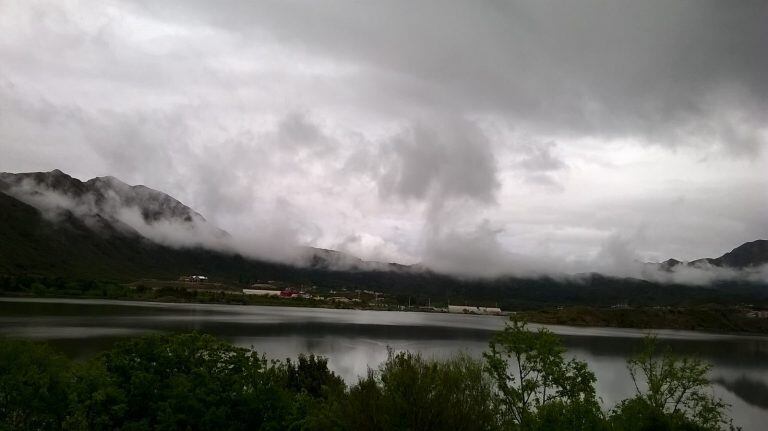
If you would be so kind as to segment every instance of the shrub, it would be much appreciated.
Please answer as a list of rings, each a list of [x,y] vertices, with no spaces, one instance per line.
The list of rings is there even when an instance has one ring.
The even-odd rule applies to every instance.
[[[490,350],[484,354],[499,398],[499,409],[502,423],[508,428],[536,429],[540,420],[553,421],[552,408],[544,408],[553,405],[571,412],[579,412],[579,415],[559,416],[560,424],[572,430],[593,429],[592,424],[600,417],[600,409],[597,403],[594,385],[596,378],[584,362],[573,359],[566,361],[564,357],[565,350],[562,346],[558,337],[548,330],[543,328],[535,332],[528,330],[524,322],[512,319],[500,333],[496,334],[490,343]],[[571,422],[561,423],[567,420]]]
[[[445,360],[426,359],[415,353],[389,351],[386,362],[350,387],[329,370],[325,358],[300,355],[296,361],[269,361],[253,351],[201,334],[151,335],[126,340],[87,362],[73,363],[44,344],[0,338],[0,430],[180,430],[445,430],[515,430],[712,431],[731,427],[725,413],[726,405],[712,395],[707,374],[710,366],[696,359],[680,358],[659,350],[655,339],[647,339],[644,350],[627,362],[637,395],[618,404],[607,418],[600,408],[595,396],[595,377],[584,362],[566,359],[558,338],[548,330],[529,331],[524,323],[514,320],[492,340],[484,362],[461,353]]]
[[[101,406],[107,408],[95,413],[99,421],[112,424],[121,429],[222,429],[226,430],[251,429],[280,425],[287,409],[288,399],[276,369],[252,350],[239,348],[210,336],[194,333],[174,335],[154,335],[137,338],[119,344],[99,358],[106,374],[102,380],[117,391],[116,400],[124,400],[121,406]]]
[[[405,352],[396,354],[390,351],[387,361],[380,367],[377,373],[371,372],[350,389],[344,414],[347,429],[391,430],[396,429],[440,430],[449,429],[474,430],[494,429],[495,422],[490,381],[484,372],[482,363],[463,354],[444,361],[426,360],[419,355]]]
[[[643,350],[628,361],[628,368],[636,389],[636,395],[632,398],[623,401],[613,410],[612,421],[617,428],[624,430],[718,430],[730,425],[725,412],[727,406],[722,400],[715,398],[707,376],[712,366],[699,359],[675,356],[668,350],[659,351],[658,341],[653,337],[646,337]]]
[[[68,403],[68,391],[70,384],[70,361],[43,344],[26,341],[5,339],[0,341],[0,430],[46,430],[59,428],[67,413]]]

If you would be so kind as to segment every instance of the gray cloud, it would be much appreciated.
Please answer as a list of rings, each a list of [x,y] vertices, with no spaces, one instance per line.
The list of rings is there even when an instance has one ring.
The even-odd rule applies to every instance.
[[[558,173],[567,170],[568,166],[559,156],[554,153],[556,146],[555,142],[542,142],[532,144],[524,145],[518,150],[522,157],[517,161],[515,165],[521,173],[526,181],[532,184],[543,186],[558,191],[562,191],[563,187],[560,182]]]
[[[494,194],[499,185],[496,175],[496,164],[488,140],[480,129],[470,122],[459,118],[452,118],[438,122],[415,122],[393,138],[390,142],[383,145],[380,156],[380,165],[383,171],[379,181],[380,190],[385,196],[393,194],[405,198],[428,199],[438,202],[453,198],[466,198],[491,204],[495,199]]]
[[[768,12],[763,1],[745,1],[734,7],[715,1],[678,0],[641,2],[621,1],[608,5],[599,1],[543,5],[536,1],[466,3],[462,2],[352,3],[319,4],[311,2],[229,2],[214,7],[206,2],[184,3],[184,10],[165,4],[145,4],[147,8],[165,19],[207,24],[248,34],[266,31],[279,42],[370,69],[373,80],[362,85],[359,103],[375,103],[371,98],[381,94],[380,86],[398,96],[397,105],[404,99],[432,109],[436,104],[464,110],[501,111],[538,129],[609,136],[640,135],[660,145],[697,144],[712,134],[744,134],[741,142],[715,141],[738,153],[753,154],[766,144],[765,136],[748,131],[758,129],[766,112],[768,63],[764,54],[768,31],[764,25]]]
[[[562,161],[562,160],[552,153],[552,151],[556,144],[551,142],[548,142],[537,145],[533,145],[526,148],[524,152],[527,155],[519,162],[519,166],[523,169],[536,172],[546,172],[555,171],[567,168],[567,164]]]
[[[61,170],[82,178],[109,175],[171,193],[247,243],[262,243],[265,256],[281,236],[293,244],[343,248],[364,258],[418,262],[470,272],[581,270],[612,262],[606,270],[635,274],[622,253],[645,260],[715,256],[745,241],[767,236],[768,171],[768,55],[768,9],[763,1],[720,2],[713,0],[587,2],[343,2],[275,1],[171,2],[122,1],[93,5],[42,1],[0,3],[0,171]],[[613,238],[631,238],[625,249],[611,246]]]

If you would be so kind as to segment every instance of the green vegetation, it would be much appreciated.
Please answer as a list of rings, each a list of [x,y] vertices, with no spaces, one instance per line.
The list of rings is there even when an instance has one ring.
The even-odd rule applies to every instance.
[[[490,351],[485,353],[488,369],[497,386],[500,399],[501,422],[508,428],[535,429],[598,429],[603,422],[594,387],[595,376],[587,367],[586,363],[575,360],[565,361],[564,355],[565,351],[556,335],[544,329],[537,332],[527,331],[524,322],[514,320],[490,342]]]
[[[518,313],[519,318],[527,321],[548,324],[580,326],[668,329],[695,330],[715,332],[748,333],[768,333],[768,319],[751,317],[747,316],[748,309],[741,307],[713,305],[705,305],[693,307],[654,307],[620,308],[568,307],[553,309],[526,311]]]
[[[244,295],[240,287],[216,283],[187,283],[176,281],[147,280],[129,284],[88,280],[68,279],[57,277],[21,276],[0,276],[0,296],[27,297],[112,299],[182,303],[207,303],[222,304],[276,306],[339,308],[373,308],[381,310],[398,310],[400,305],[395,298],[389,297],[374,303],[370,301],[360,303],[354,302],[340,302],[328,299],[321,296],[311,298],[295,297],[286,299],[281,297],[250,295]],[[338,293],[332,296],[344,296]],[[328,296],[327,292],[320,292]]]
[[[0,430],[238,430],[253,429],[276,430],[575,430],[718,430],[732,428],[725,414],[726,406],[709,393],[708,365],[694,358],[677,358],[661,349],[655,339],[647,339],[644,349],[627,364],[638,393],[605,412],[595,394],[595,377],[584,362],[566,358],[558,337],[545,329],[530,331],[523,322],[513,320],[492,342],[482,361],[461,354],[446,360],[428,360],[416,354],[390,352],[386,362],[350,387],[328,369],[324,358],[301,356],[296,360],[269,361],[251,349],[241,348],[203,334],[150,335],[128,340],[86,362],[72,362],[43,344],[7,339],[0,340]]]

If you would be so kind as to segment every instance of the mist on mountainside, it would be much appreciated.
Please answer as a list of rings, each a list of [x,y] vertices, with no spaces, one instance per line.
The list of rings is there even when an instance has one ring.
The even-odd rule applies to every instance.
[[[425,264],[411,267],[394,266],[379,262],[364,261],[346,253],[310,247],[297,242],[290,232],[282,231],[279,222],[257,234],[244,235],[226,232],[209,222],[201,215],[167,194],[142,186],[131,186],[113,177],[98,177],[84,182],[56,170],[48,173],[0,174],[0,190],[38,209],[50,221],[56,223],[71,215],[77,217],[98,234],[104,234],[107,228],[142,237],[158,244],[180,248],[200,247],[224,253],[236,253],[250,258],[299,266],[316,266],[336,270],[384,270],[408,268],[413,271],[429,268],[435,271],[455,276],[489,278],[501,276],[532,277],[548,276],[571,278],[587,273],[598,273],[609,276],[638,278],[654,282],[705,285],[725,280],[766,281],[768,277],[768,248],[765,241],[755,241],[719,258],[701,259],[688,263],[672,260],[660,264],[642,262],[628,241],[615,237],[610,238],[596,256],[588,259],[566,261],[553,258],[528,256],[506,252],[497,242],[490,227],[484,224],[474,232],[463,236],[435,234],[425,252]],[[440,262],[460,262],[462,265],[444,266]]]

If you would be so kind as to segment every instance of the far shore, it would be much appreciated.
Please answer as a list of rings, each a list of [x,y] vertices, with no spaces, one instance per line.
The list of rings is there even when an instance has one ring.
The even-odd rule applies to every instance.
[[[438,313],[482,317],[505,317],[515,316],[537,326],[548,327],[556,333],[568,333],[567,328],[589,328],[611,330],[624,330],[653,332],[661,336],[682,336],[686,334],[726,336],[768,337],[768,331],[735,331],[712,329],[712,327],[690,328],[690,320],[681,326],[680,320],[669,321],[670,325],[640,326],[621,326],[614,320],[606,319],[605,315],[616,314],[616,310],[611,310],[586,307],[574,307],[538,310],[505,311],[500,315],[488,315],[469,313],[449,313],[443,310],[437,311],[414,307],[409,308],[396,307],[382,308],[341,306],[335,303],[321,303],[309,304],[305,301],[296,301],[292,298],[280,299],[280,302],[252,303],[213,301],[190,301],[183,298],[114,298],[54,295],[38,296],[31,295],[19,296],[0,296],[0,302],[85,303],[119,305],[123,304],[141,306],[173,306],[196,305],[259,307],[283,307],[325,310],[336,310],[423,313]],[[673,312],[679,316],[687,316],[703,310],[699,309],[665,307],[665,311]],[[660,306],[647,309],[641,308],[621,311],[623,315],[646,315],[649,311],[658,313]],[[755,319],[754,322],[768,325],[768,319],[764,321]],[[594,319],[595,314],[603,317],[602,321]],[[611,331],[605,336],[616,336]],[[635,319],[634,322],[641,322],[643,319]]]

